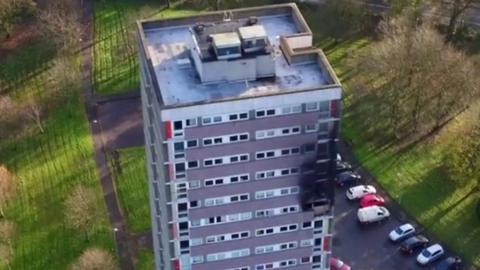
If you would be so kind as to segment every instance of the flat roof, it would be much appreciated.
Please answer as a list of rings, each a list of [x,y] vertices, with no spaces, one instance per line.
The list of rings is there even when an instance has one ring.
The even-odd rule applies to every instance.
[[[280,37],[285,36],[305,33],[305,29],[300,29],[292,12],[273,12],[271,16],[266,8],[259,8],[259,15],[255,14],[258,21],[257,25],[262,25],[269,40],[273,47],[275,59],[276,77],[251,81],[209,84],[202,84],[192,63],[188,66],[189,49],[194,47],[191,30],[190,29],[208,15],[195,16],[182,19],[174,23],[169,23],[167,19],[162,22],[149,21],[140,23],[140,29],[143,33],[142,40],[147,56],[151,61],[150,76],[154,76],[156,80],[156,89],[160,92],[162,105],[171,106],[177,106],[199,102],[212,102],[229,99],[244,98],[309,90],[322,88],[331,83],[332,79],[320,66],[317,62],[310,62],[303,64],[289,65],[280,48]],[[249,17],[235,19],[243,24]],[[255,12],[255,8],[249,9],[249,13]],[[150,23],[147,28],[142,23]],[[295,5],[286,5],[290,7]]]
[[[240,27],[238,30],[239,33],[242,39],[251,39],[255,38],[266,37],[267,35],[265,30],[263,26],[259,24],[256,25]]]
[[[237,33],[235,32],[228,32],[230,33],[226,33],[212,34],[211,36],[215,45],[218,47],[222,47],[239,46],[241,45],[240,39]]]

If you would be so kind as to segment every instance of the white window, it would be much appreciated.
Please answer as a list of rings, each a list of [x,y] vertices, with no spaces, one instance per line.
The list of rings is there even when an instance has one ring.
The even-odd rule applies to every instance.
[[[321,101],[319,104],[319,110],[320,112],[319,117],[321,118],[325,118],[330,117],[330,101],[328,100],[326,101]]]
[[[294,106],[290,106],[284,107],[281,109],[281,113],[285,115],[285,114],[289,114],[300,113],[302,112],[302,105],[296,105]]]
[[[249,160],[249,154],[237,154],[239,155],[226,156],[204,159],[203,164],[204,162],[204,167],[217,166],[215,165],[229,164],[243,162],[248,162]]]
[[[284,176],[295,175],[299,173],[299,168],[284,168],[282,169],[277,169],[273,170],[263,171],[256,172],[255,177],[256,180],[261,180],[275,178]]]
[[[267,209],[263,209],[255,211],[255,217],[258,218],[269,217],[279,215],[284,215],[286,214],[299,212],[300,207],[297,205],[293,205],[289,206],[281,207]]]
[[[293,242],[287,242],[276,244],[271,245],[261,246],[255,248],[255,254],[260,254],[269,253],[293,249],[297,248],[297,244],[298,245],[296,241],[291,241]]]
[[[243,239],[249,238],[250,236],[250,232],[248,231],[240,231],[242,232],[227,233],[229,234],[213,235],[207,236],[205,239],[205,243],[208,244],[221,242],[238,240]]]
[[[300,242],[300,246],[303,247],[313,246],[313,244],[314,240],[312,239],[304,239],[306,240],[301,240]]]
[[[287,195],[298,194],[299,190],[299,186],[291,186],[293,187],[289,187],[274,189],[258,191],[255,194],[255,199],[266,199],[274,197],[287,196]]]
[[[195,189],[200,188],[200,181],[198,180],[191,180],[188,184],[188,188],[191,189]]]
[[[305,132],[308,133],[312,133],[317,131],[317,124],[309,124],[305,126]]]
[[[256,131],[256,139],[265,139],[275,137],[288,136],[298,134],[302,133],[301,132],[301,127],[299,126],[295,126],[291,127],[288,127],[275,129],[263,130]]]
[[[250,250],[248,249],[238,249],[240,250],[235,250],[217,253],[208,254],[206,257],[206,261],[216,261],[229,259],[242,257],[249,256],[250,254]]]
[[[242,174],[238,175],[233,175],[215,178],[207,179],[204,180],[204,186],[206,187],[210,187],[228,184],[240,183],[249,181],[249,174]]]
[[[285,260],[272,262],[262,264],[258,264],[255,266],[255,270],[261,270],[276,269],[290,267],[297,265],[297,260],[295,259],[287,259],[289,260]]]
[[[188,127],[193,127],[197,126],[197,118],[193,118],[189,119],[186,119],[185,122],[185,126]]]
[[[316,111],[319,110],[319,106],[318,102],[309,102],[311,103],[306,103],[306,111],[308,112],[312,111]]]
[[[194,264],[203,263],[203,256],[195,256],[191,257],[191,264]]]
[[[192,222],[191,227],[198,227],[211,225],[227,223],[242,221],[248,220],[252,219],[252,213],[250,212],[242,212],[244,213],[239,213],[220,216],[216,216],[195,220],[195,222]]]
[[[257,229],[255,233],[256,236],[259,237],[267,235],[275,234],[284,233],[290,232],[298,230],[298,224],[289,224],[287,225],[277,226],[273,227],[269,227],[265,228]]]
[[[209,116],[202,117],[202,124],[205,125],[215,124],[229,122],[244,120],[248,120],[248,113],[246,112],[242,112],[240,113],[227,114],[223,115]]]
[[[226,269],[227,270],[250,270],[250,267],[248,266],[241,266],[243,267],[238,267]]]
[[[249,194],[247,193],[242,193],[244,194],[239,194],[228,196],[219,197],[213,198],[209,198],[205,199],[205,207],[212,206],[216,206],[226,204],[235,203],[249,200]]]
[[[203,146],[209,146],[225,144],[241,142],[244,142],[249,140],[249,133],[241,133],[237,134],[232,134],[214,137],[208,137],[203,139]]]
[[[257,160],[273,158],[281,157],[286,156],[296,155],[300,154],[300,147],[290,147],[292,148],[275,149],[263,151],[256,152],[255,156]]]
[[[195,239],[190,239],[190,246],[195,246],[202,245],[203,243],[203,239],[201,238],[193,238]]]

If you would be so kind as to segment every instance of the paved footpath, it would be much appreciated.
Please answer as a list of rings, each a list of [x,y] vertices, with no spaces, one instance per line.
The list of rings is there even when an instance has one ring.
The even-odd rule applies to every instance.
[[[93,92],[92,81],[92,40],[93,4],[92,0],[84,0],[82,24],[85,27],[81,43],[82,72],[83,84],[83,95],[85,103],[87,116],[91,131],[94,144],[95,159],[100,178],[101,185],[110,221],[112,225],[112,233],[115,239],[118,255],[120,259],[121,268],[127,270],[134,270],[132,246],[136,246],[127,230],[126,223],[120,209],[117,196],[112,178],[108,167],[108,163],[103,144],[101,127],[96,119],[98,119],[98,109]]]

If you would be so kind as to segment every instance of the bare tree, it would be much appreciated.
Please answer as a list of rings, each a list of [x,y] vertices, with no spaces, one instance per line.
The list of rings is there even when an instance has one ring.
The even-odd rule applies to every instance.
[[[16,227],[15,223],[9,221],[4,219],[5,220],[0,221],[0,261],[5,260],[3,263],[7,265],[9,269],[11,269],[10,264],[10,262],[12,258],[14,253],[13,246],[13,242],[15,238],[17,230]],[[1,262],[0,265],[1,267]]]
[[[31,95],[27,99],[24,105],[24,107],[23,112],[26,117],[27,118],[33,122],[40,131],[42,133],[46,132],[45,131],[42,118],[43,116],[43,107],[39,99]]]
[[[411,135],[421,135],[437,129],[458,113],[466,109],[473,100],[478,97],[480,84],[473,65],[465,56],[444,42],[442,37],[433,29],[427,25],[421,25],[410,19],[394,21],[390,27],[389,33],[384,40],[373,45],[370,50],[360,63],[361,67],[361,77],[366,79],[368,88],[379,100],[377,117],[382,117],[381,123],[390,118],[388,129],[401,138]]]
[[[0,0],[0,33],[4,32],[7,38],[9,37],[13,29],[14,25],[18,23],[23,19],[32,15],[33,15],[36,9],[36,6],[34,2],[30,0]]]
[[[98,208],[99,200],[94,189],[81,186],[76,186],[66,199],[65,204],[65,212],[66,218],[69,224],[75,229],[85,232],[88,239],[91,232],[95,231],[95,225],[97,224],[98,220],[102,218],[102,212],[100,208]]]
[[[12,269],[10,265],[12,260],[13,260],[13,254],[11,249],[8,245],[0,244],[0,267],[6,266],[10,270]]]
[[[90,248],[85,250],[75,263],[71,266],[71,270],[117,270],[118,268],[117,264],[111,254],[101,249],[97,248]]]
[[[16,190],[16,185],[13,174],[4,166],[0,164],[0,214],[3,218],[4,216],[4,206],[14,198],[16,194],[17,188]]]
[[[446,36],[447,41],[451,41],[455,35],[459,21],[467,9],[471,8],[475,3],[480,3],[480,0],[452,0],[444,1],[436,0],[441,3],[440,6],[445,9],[448,15],[449,19]]]
[[[0,96],[0,139],[9,137],[15,134],[18,129],[23,126],[24,120],[23,122],[20,106],[8,96]]]

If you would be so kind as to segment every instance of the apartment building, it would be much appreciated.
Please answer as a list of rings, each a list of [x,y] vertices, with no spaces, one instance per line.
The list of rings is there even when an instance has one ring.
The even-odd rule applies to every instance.
[[[321,51],[312,47],[312,32],[294,3],[209,13],[181,18],[138,22],[138,39],[140,51],[141,85],[154,247],[157,270],[204,270],[327,269],[331,251],[333,207],[333,179],[335,172],[336,143],[339,129],[341,109],[341,86],[324,55]]]

